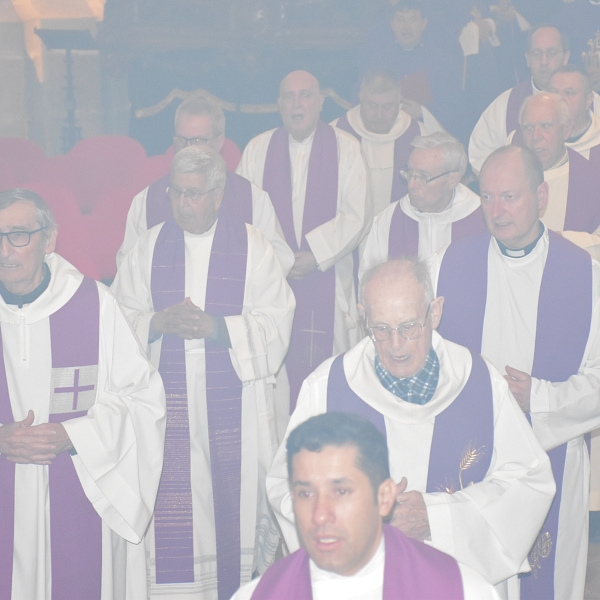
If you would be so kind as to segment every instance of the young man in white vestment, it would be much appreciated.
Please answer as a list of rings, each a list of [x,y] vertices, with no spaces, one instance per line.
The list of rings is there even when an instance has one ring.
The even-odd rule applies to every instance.
[[[145,586],[146,568],[126,570],[126,546],[140,543],[151,517],[162,466],[165,423],[165,398],[161,378],[149,362],[114,297],[103,284],[85,277],[56,253],[57,227],[48,205],[35,193],[21,188],[0,193],[0,494],[2,507],[0,517],[0,598],[7,600],[66,598],[102,599],[125,598],[125,578],[134,585]]]
[[[139,337],[164,380],[167,397],[167,425],[165,462],[153,523],[145,539],[146,554],[137,557],[148,565],[151,598],[225,600],[257,570],[261,573],[272,560],[279,540],[263,486],[277,443],[273,395],[274,378],[287,352],[295,302],[273,249],[263,235],[251,224],[251,208],[222,198],[226,175],[223,158],[207,147],[182,149],[173,160],[169,193],[173,217],[145,233],[127,255],[112,286]]]
[[[486,228],[481,214],[479,196],[460,182],[468,163],[466,153],[461,143],[445,132],[437,132],[427,136],[416,137],[411,143],[412,150],[407,165],[402,173],[406,181],[408,192],[405,196],[390,205],[375,217],[372,229],[367,237],[359,271],[359,278],[369,269],[391,258],[407,255],[418,255],[420,259],[425,260],[455,239],[460,239]]]
[[[548,90],[551,76],[561,66],[567,64],[570,56],[567,40],[556,27],[540,26],[531,32],[526,58],[532,77],[499,95],[486,109],[479,119],[471,134],[468,151],[470,164],[478,174],[485,160],[495,149],[505,145],[508,135],[517,129],[519,111],[525,98],[533,94]],[[592,111],[600,116],[600,99],[595,93]]]
[[[324,362],[304,383],[296,411],[292,414],[288,432],[312,416],[337,409],[369,417],[387,437],[392,479],[400,485],[391,524],[410,537],[428,542],[476,571],[496,585],[527,567],[526,557],[553,498],[555,488],[548,459],[499,372],[480,356],[442,338],[435,330],[441,318],[444,298],[434,298],[426,266],[414,259],[391,260],[365,273],[361,282],[361,311],[370,335],[345,354]],[[267,491],[290,552],[299,548],[286,472],[285,447],[281,445],[267,477]],[[504,583],[497,589],[503,598],[507,596]]]
[[[444,315],[439,329],[444,336],[483,354],[504,376],[513,394],[530,421],[534,432],[551,459],[557,490],[552,507],[529,557],[534,574],[520,578],[521,598],[553,598],[557,600],[583,599],[588,539],[589,457],[583,434],[600,426],[600,265],[584,251],[543,225],[540,216],[548,201],[548,184],[543,181],[543,168],[536,156],[526,148],[507,146],[495,151],[484,164],[480,179],[482,208],[489,232],[452,244],[431,259],[431,269],[437,284],[437,292],[445,297]]]
[[[175,113],[173,145],[176,152],[188,146],[208,146],[221,153],[226,142],[225,131],[225,116],[222,109],[214,99],[205,95],[198,95],[185,100],[179,105]],[[135,196],[128,212],[123,242],[117,254],[117,267],[119,267],[128,251],[132,248],[139,237],[150,228],[166,220],[170,211],[167,189],[169,184],[169,175],[165,175]],[[281,264],[284,274],[288,273],[294,262],[293,253],[284,240],[282,231],[267,193],[252,184],[249,196],[252,206],[252,223],[262,232],[272,245]],[[233,194],[240,193],[239,186],[245,184],[235,173],[228,171],[228,180],[225,191]]]
[[[361,338],[353,273],[354,262],[352,252],[366,235],[372,223],[373,214],[368,172],[363,159],[359,142],[350,134],[321,121],[320,116],[324,100],[317,78],[305,71],[294,71],[282,79],[278,103],[283,123],[282,127],[262,133],[251,140],[244,150],[238,173],[268,192],[289,246],[295,251],[295,262],[288,276],[297,301],[292,338],[286,364],[291,390],[291,406],[293,410],[302,381],[323,360],[335,353],[347,350]]]
[[[589,160],[574,149],[566,146],[566,142],[572,130],[573,122],[567,103],[557,94],[542,92],[528,98],[523,105],[519,118],[520,130],[522,134],[522,145],[532,150],[538,157],[544,169],[544,179],[548,185],[548,203],[541,212],[541,220],[551,230],[561,232],[563,236],[589,252],[596,258],[600,258],[600,233],[596,233],[600,226],[600,163]],[[509,135],[509,142],[514,140]]]
[[[405,166],[410,152],[410,142],[417,136],[444,130],[430,112],[422,106],[422,114],[420,118],[414,118],[402,109],[403,103],[399,79],[391,71],[376,71],[366,75],[362,80],[359,95],[360,103],[341,117],[332,121],[332,125],[354,135],[361,143],[362,153],[370,174],[371,180],[374,215],[376,216],[390,204],[406,194],[406,185],[398,171]]]
[[[498,596],[494,589],[482,576],[443,553],[405,536],[398,530],[383,523],[394,507],[398,485],[391,479],[386,439],[370,422],[356,415],[340,412],[333,412],[312,417],[297,427],[290,435],[286,444],[289,481],[297,529],[303,548],[272,566],[262,578],[253,580],[234,595],[233,600],[278,600],[284,597],[289,600],[390,600],[398,598],[434,598],[438,600],[497,600]]]

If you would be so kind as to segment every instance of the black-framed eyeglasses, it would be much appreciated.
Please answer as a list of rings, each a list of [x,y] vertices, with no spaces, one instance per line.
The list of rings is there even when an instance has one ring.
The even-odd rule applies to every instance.
[[[23,247],[28,246],[31,240],[31,236],[47,228],[48,227],[42,227],[32,231],[20,231],[0,232],[0,246],[2,243],[2,238],[6,237],[11,245],[14,247]]]
[[[407,167],[400,170],[401,177],[407,182],[413,179],[417,181],[426,185],[433,181],[442,177],[448,174],[458,172],[454,170],[450,170],[429,178],[426,176],[421,174],[415,173],[415,171]]]
[[[219,188],[213,188],[209,190],[204,192],[197,188],[190,188],[186,190],[182,190],[176,186],[172,185],[166,189],[170,201],[175,202],[179,200],[182,195],[188,200],[193,203],[197,202],[204,196],[214,191]]]
[[[207,145],[215,136],[209,138],[199,137],[193,137],[189,138],[182,136],[176,135],[172,138],[175,145],[182,148],[186,147],[190,145],[194,146],[199,145]]]
[[[427,310],[423,324],[415,322],[407,323],[394,328],[387,325],[378,325],[371,327],[367,326],[369,336],[373,341],[380,342],[389,341],[392,331],[398,331],[398,332],[402,338],[408,341],[420,338],[427,323],[431,306],[431,302],[427,309]]]

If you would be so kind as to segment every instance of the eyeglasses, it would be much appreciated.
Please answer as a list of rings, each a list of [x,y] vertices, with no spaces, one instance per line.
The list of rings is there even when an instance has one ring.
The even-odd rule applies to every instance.
[[[42,227],[32,231],[22,231],[0,232],[0,246],[2,243],[2,239],[5,235],[12,247],[23,247],[28,246],[31,240],[31,236],[47,228],[48,227]]]
[[[203,192],[197,188],[190,188],[186,190],[182,190],[176,186],[170,185],[172,186],[167,187],[167,194],[169,198],[172,202],[178,201],[182,195],[188,200],[193,203],[197,202],[204,196],[214,191],[219,188],[213,188],[207,191]]]
[[[199,145],[207,145],[215,136],[208,138],[201,137],[197,137],[187,138],[183,136],[176,135],[173,138],[174,145],[178,147],[182,148],[186,147],[190,145],[194,146]]]
[[[559,55],[564,53],[564,51],[560,49],[552,48],[546,51],[538,49],[528,51],[528,55],[532,58],[538,60],[544,55],[550,60],[558,56]]]
[[[408,182],[413,179],[421,183],[426,185],[433,181],[446,175],[458,171],[450,170],[442,173],[436,176],[428,178],[426,176],[415,173],[413,170],[406,167],[400,170],[400,174],[403,179]]]
[[[387,325],[379,325],[371,327],[366,327],[369,333],[369,337],[374,341],[379,342],[389,341],[392,331],[398,331],[398,332],[402,338],[408,341],[416,339],[422,336],[423,328],[426,326],[430,310],[431,304],[428,307],[423,324],[414,322],[404,324],[394,328],[390,327]]]

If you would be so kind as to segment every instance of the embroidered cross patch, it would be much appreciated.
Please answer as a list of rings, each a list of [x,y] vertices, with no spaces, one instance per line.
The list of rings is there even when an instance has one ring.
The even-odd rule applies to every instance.
[[[60,414],[86,411],[95,403],[98,372],[98,365],[87,366],[59,368],[52,368],[50,407],[49,414]]]

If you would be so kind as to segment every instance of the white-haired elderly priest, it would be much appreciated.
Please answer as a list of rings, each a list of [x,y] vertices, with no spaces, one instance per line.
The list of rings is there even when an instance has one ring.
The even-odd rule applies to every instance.
[[[139,543],[147,529],[153,509],[162,465],[165,423],[165,397],[160,377],[148,360],[115,299],[104,285],[86,278],[55,252],[57,233],[54,219],[45,201],[30,190],[17,189],[0,192],[0,540],[0,599],[103,598],[125,598],[125,577],[143,586],[146,579],[145,568],[125,570],[126,542]]]
[[[354,412],[371,420],[387,437],[392,478],[400,485],[391,524],[415,539],[425,540],[483,575],[490,583],[499,584],[527,565],[526,558],[556,492],[549,461],[500,373],[485,359],[463,347],[443,339],[435,330],[442,316],[443,298],[434,298],[427,267],[413,259],[391,260],[366,273],[361,283],[361,312],[370,334],[348,352],[326,361],[305,381],[287,432],[314,415],[330,411]],[[290,552],[298,548],[286,468],[285,447],[281,445],[267,479],[267,491]],[[506,591],[504,583],[499,590],[504,597]]]
[[[252,205],[234,197],[224,198],[226,174],[223,158],[212,148],[187,147],[174,156],[169,189],[172,217],[144,233],[122,263],[112,287],[162,376],[167,394],[167,423],[165,461],[153,523],[146,539],[146,553],[138,558],[148,561],[151,598],[229,599],[240,584],[249,580],[257,568],[261,573],[273,558],[279,538],[269,510],[264,489],[266,473],[277,446],[274,401],[274,377],[283,362],[289,343],[295,302],[272,246],[252,224]]]

